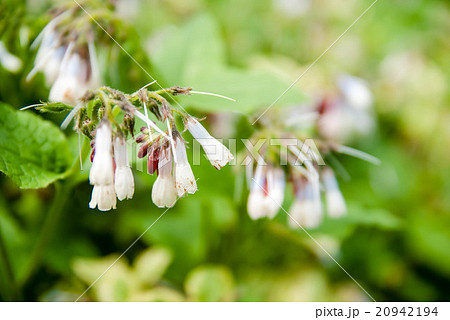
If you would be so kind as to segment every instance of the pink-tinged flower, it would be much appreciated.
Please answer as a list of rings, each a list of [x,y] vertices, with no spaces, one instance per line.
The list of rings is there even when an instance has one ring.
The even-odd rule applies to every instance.
[[[327,210],[330,217],[337,218],[342,216],[346,214],[347,210],[344,198],[340,190],[335,176],[331,169],[325,168],[322,172],[321,176],[322,180],[325,190],[325,194],[327,206]]]
[[[132,172],[130,166],[129,166],[127,150],[125,139],[121,137],[116,137],[114,143],[114,157],[116,165],[115,177],[114,182],[115,190],[117,197],[120,201],[124,199],[132,199],[134,192],[134,180]]]
[[[181,138],[178,137],[175,141],[175,149],[177,161],[174,171],[175,171],[175,175],[176,187],[179,197],[183,197],[186,193],[193,194],[198,190],[195,178],[190,165],[187,158],[186,149],[185,145]]]
[[[91,198],[89,205],[90,208],[93,209],[97,206],[99,211],[108,211],[112,209],[116,209],[116,196],[115,192],[114,185],[94,185]]]
[[[174,178],[172,174],[172,161],[171,152],[169,148],[165,150],[161,150],[158,163],[158,176],[153,186],[152,191],[152,200],[155,204],[157,206],[161,208],[166,207],[173,207],[177,200],[177,190]]]
[[[262,164],[258,164],[256,168],[251,187],[247,205],[247,209],[250,217],[255,220],[265,217],[272,218],[277,214],[284,200],[285,178],[283,170],[279,167],[263,166]]]
[[[209,133],[197,120],[193,118],[189,118],[187,121],[186,126],[189,131],[192,135],[202,146],[208,159],[215,168],[219,170],[224,166],[230,161],[234,159],[234,157],[231,153],[229,149],[216,139],[212,137]]]
[[[289,211],[290,218],[289,219],[289,225],[293,228],[305,227],[306,228],[314,228],[318,226],[322,219],[322,212],[320,198],[320,191],[318,183],[314,178],[313,181],[308,181],[306,178],[302,177],[295,181],[295,199]]]

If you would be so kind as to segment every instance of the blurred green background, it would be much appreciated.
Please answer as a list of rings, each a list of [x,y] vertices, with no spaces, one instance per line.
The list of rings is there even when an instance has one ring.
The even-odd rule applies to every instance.
[[[350,212],[340,220],[327,220],[310,234],[378,301],[449,301],[450,273],[450,58],[450,5],[448,1],[426,0],[380,0],[296,85],[290,94],[280,100],[275,108],[298,103],[334,88],[337,74],[351,74],[367,80],[374,93],[377,129],[367,138],[354,140],[352,146],[376,156],[383,162],[377,167],[349,157],[340,158],[352,179],[339,182]],[[199,190],[196,194],[179,200],[80,300],[110,301],[370,301],[369,297],[302,231],[288,229],[283,211],[273,220],[251,221],[246,212],[246,193],[238,188],[241,182],[229,166],[217,171],[206,163],[193,167]],[[194,96],[179,99],[180,103],[196,115],[208,115],[211,132],[248,139],[248,117],[257,115],[275,100],[373,1],[367,0],[336,1],[332,0],[183,0],[117,1],[117,12],[127,29],[116,31],[118,41],[163,85],[177,85],[229,95],[238,100],[236,104],[208,97]],[[102,213],[88,209],[91,189],[84,169],[75,188],[68,190],[64,181],[36,190],[21,190],[4,174],[0,175],[0,236],[2,261],[9,261],[0,265],[0,300],[55,301],[74,301],[140,235],[164,212],[151,203],[151,185],[156,178],[135,170],[136,191],[133,200],[119,203],[116,211]],[[47,99],[48,93],[42,77],[26,83],[25,78],[32,66],[35,54],[28,46],[49,19],[48,10],[62,1],[3,1],[1,5],[0,41],[24,63],[20,72],[11,73],[0,66],[0,102],[18,108]],[[118,48],[104,53],[98,48],[106,84],[131,93],[152,80]],[[49,217],[58,187],[66,195],[58,215]],[[235,120],[226,122],[225,134],[210,120],[226,118],[231,113]],[[75,162],[78,144],[76,135],[66,130]],[[60,115],[39,115],[59,125],[64,117]]]

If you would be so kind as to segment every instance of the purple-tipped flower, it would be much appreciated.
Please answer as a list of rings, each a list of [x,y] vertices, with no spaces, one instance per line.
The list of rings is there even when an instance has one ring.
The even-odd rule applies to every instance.
[[[221,142],[211,136],[207,130],[195,119],[191,117],[187,121],[186,127],[192,135],[202,146],[205,152],[208,159],[215,168],[219,170],[224,166],[230,161],[234,159],[234,157],[231,153],[229,149],[224,146]]]
[[[114,184],[117,197],[120,201],[124,199],[132,199],[134,192],[134,180],[132,172],[130,166],[129,166],[127,150],[125,139],[122,137],[116,137],[114,141],[114,155],[116,166]]]
[[[92,193],[91,201],[89,205],[92,209],[98,206],[98,210],[105,211],[116,208],[116,196],[114,188],[114,174],[112,154],[112,134],[110,124],[102,122],[96,129],[95,144],[95,152],[89,176],[90,183],[94,186]]]
[[[181,138],[177,137],[175,140],[175,149],[177,161],[174,171],[175,171],[175,175],[176,187],[179,197],[183,197],[186,193],[193,194],[198,190],[195,178],[190,165],[187,158],[186,149],[185,145]]]
[[[173,207],[177,200],[177,189],[175,184],[175,180],[172,174],[172,161],[171,152],[169,148],[160,151],[158,165],[158,176],[153,186],[152,191],[152,200],[155,204],[157,206],[161,208],[166,207]]]
[[[340,190],[335,176],[331,169],[325,168],[322,172],[322,180],[325,190],[325,194],[327,205],[327,210],[330,217],[337,218],[342,216],[346,214],[347,210],[344,198]]]
[[[247,205],[247,209],[250,217],[253,219],[259,219],[264,217],[273,218],[279,210],[284,200],[285,180],[285,176],[283,170],[278,167],[266,166],[265,168],[262,164],[258,164],[256,168],[251,187]]]

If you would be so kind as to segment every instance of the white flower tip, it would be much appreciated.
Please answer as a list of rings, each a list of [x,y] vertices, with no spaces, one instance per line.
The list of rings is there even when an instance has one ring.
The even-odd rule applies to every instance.
[[[114,185],[117,198],[121,201],[125,199],[132,199],[134,192],[134,180],[131,168],[127,167],[117,167],[115,174],[115,181]]]
[[[326,193],[327,208],[329,216],[333,218],[338,218],[344,216],[347,212],[346,204],[341,192],[339,190],[335,189],[330,191]]]
[[[103,211],[108,211],[112,209],[116,209],[116,196],[113,185],[104,185],[106,186],[99,185],[95,185],[92,191],[91,202],[90,200],[89,206],[92,210],[98,207],[98,210]]]
[[[292,228],[304,228],[311,229],[315,228],[319,226],[322,220],[322,213],[319,206],[315,205],[313,201],[307,200],[296,200],[293,204],[290,210],[289,219],[289,226]]]
[[[170,176],[168,177],[163,177],[159,175],[153,186],[152,191],[152,200],[157,207],[162,208],[166,207],[170,208],[174,206],[177,200],[178,193],[176,188],[174,179]]]
[[[251,219],[255,220],[266,217],[270,219],[274,218],[279,211],[280,205],[275,202],[272,198],[264,194],[262,190],[258,190],[254,189],[250,193],[247,204],[247,210],[249,215]]]

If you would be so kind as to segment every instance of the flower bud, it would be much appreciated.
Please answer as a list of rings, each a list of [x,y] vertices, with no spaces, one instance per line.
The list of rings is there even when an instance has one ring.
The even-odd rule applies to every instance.
[[[152,200],[155,204],[157,206],[161,208],[166,207],[173,207],[173,206],[177,200],[177,189],[175,184],[175,180],[172,174],[172,163],[171,152],[169,148],[160,152],[158,166],[158,176],[153,186],[152,191]]]

